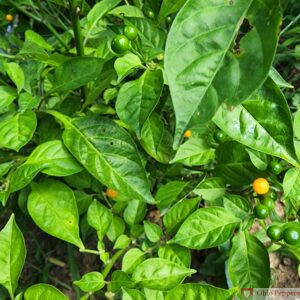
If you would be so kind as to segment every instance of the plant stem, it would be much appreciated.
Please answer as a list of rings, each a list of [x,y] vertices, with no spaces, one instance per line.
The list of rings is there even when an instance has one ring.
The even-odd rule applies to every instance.
[[[287,31],[295,24],[299,21],[297,20],[300,20],[300,13],[296,18],[289,23],[280,33],[280,37],[282,35]]]
[[[87,249],[83,248],[85,249],[80,249],[78,250],[82,253],[87,253],[91,254],[100,255],[100,252],[96,250]]]
[[[80,275],[77,264],[76,265],[74,254],[74,246],[70,244],[67,244],[67,258],[68,264],[72,278],[72,281],[81,279],[80,278]],[[77,300],[78,299],[80,299],[81,295],[81,293],[79,287],[75,286],[74,287],[74,288]]]
[[[80,7],[76,5],[76,0],[69,0],[69,7],[70,15],[72,23],[75,41],[76,44],[77,56],[84,56],[84,51],[83,38],[80,26],[80,21],[79,17]],[[87,90],[87,86],[83,86],[82,89],[82,96],[84,100],[85,101],[86,101],[88,92]]]
[[[8,0],[11,5],[12,5],[19,10],[19,11],[36,21],[44,24],[48,29],[56,38],[60,43],[66,50],[69,50],[69,48],[67,44],[63,41],[59,34],[52,25],[39,17],[31,13],[24,9],[14,1],[10,0]]]
[[[114,254],[110,260],[106,265],[102,273],[102,274],[104,278],[105,279],[110,272],[112,268],[118,259],[124,252],[127,249],[125,248],[120,250],[119,250]]]

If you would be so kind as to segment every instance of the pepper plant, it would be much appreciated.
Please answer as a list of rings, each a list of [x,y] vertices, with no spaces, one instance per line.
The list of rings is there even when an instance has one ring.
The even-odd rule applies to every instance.
[[[300,192],[300,112],[285,98],[294,88],[275,70],[279,36],[283,42],[295,27],[298,20],[282,18],[289,4],[279,0],[100,0],[0,0],[0,73],[0,203],[0,224],[0,299],[34,300],[87,299],[226,299],[241,298],[241,288],[268,288],[272,283],[268,252],[276,252],[291,257],[297,262],[300,258],[300,227],[299,222]],[[39,230],[55,238],[63,254],[58,259],[64,261],[67,251],[74,294],[67,296],[64,284],[45,276],[34,282],[19,281],[23,269],[33,258],[26,256],[27,241],[32,237],[40,244]],[[74,257],[95,256],[98,264],[91,272],[81,273]],[[30,230],[28,224],[35,224],[37,230]],[[284,212],[280,214],[277,207],[283,208]],[[209,277],[218,278],[213,283]]]

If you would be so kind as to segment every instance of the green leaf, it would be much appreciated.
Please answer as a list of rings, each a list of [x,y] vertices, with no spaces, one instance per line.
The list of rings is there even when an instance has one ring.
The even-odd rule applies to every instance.
[[[255,237],[246,232],[241,231],[233,238],[232,243],[233,243],[229,258],[228,265],[228,271],[229,277],[233,285],[235,286],[247,288],[268,288],[270,284],[270,273],[269,258],[267,250],[263,244]]]
[[[131,5],[123,5],[119,6],[110,11],[109,14],[112,15],[116,16],[120,18],[127,17],[136,17],[143,18],[144,16],[142,10],[135,6]]]
[[[262,88],[258,90],[241,105],[229,110],[225,106],[221,106],[214,118],[214,123],[233,139],[255,150],[281,158],[294,165],[299,166],[294,147],[294,142],[292,120],[289,108],[285,98],[280,90],[271,79],[268,79]]]
[[[156,194],[155,199],[157,203],[158,208],[162,211],[165,210],[178,200],[178,198],[183,191],[187,186],[189,182],[179,181],[171,181],[161,186],[158,190]]]
[[[300,139],[300,108],[296,113],[295,115],[294,122],[293,126],[295,135],[297,139]]]
[[[27,110],[31,110],[35,108],[39,105],[41,98],[37,96],[33,96],[29,93],[21,93],[18,100],[19,110],[19,112],[23,113]]]
[[[134,26],[138,30],[140,43],[141,43],[141,47],[139,49],[140,53],[144,56],[145,60],[148,61],[155,58],[160,54],[164,52],[164,49],[166,37],[166,32],[161,29],[152,21],[146,18],[125,18],[125,24]]]
[[[182,265],[188,268],[190,267],[191,263],[191,255],[190,250],[184,247],[174,244],[165,244],[167,245],[162,245],[158,250],[158,257],[164,259],[166,259],[180,265]]]
[[[74,284],[79,287],[82,291],[87,292],[95,292],[102,289],[105,285],[105,282],[102,274],[98,272],[91,272],[84,274],[84,275],[80,280],[76,281],[74,281]]]
[[[278,34],[281,23],[281,9],[279,0],[267,0],[263,2],[259,0],[236,0],[232,2],[225,0],[220,1],[208,0],[189,0],[181,10],[173,23],[167,40],[165,65],[166,73],[170,87],[176,118],[176,130],[174,142],[174,146],[178,147],[181,138],[192,117],[196,115],[200,123],[205,123],[211,119],[221,103],[225,101],[230,104],[238,104],[247,98],[261,85],[268,75],[274,56],[278,39]],[[244,17],[250,22],[251,29],[233,46]],[[270,9],[276,13],[270,15]]]
[[[290,201],[297,212],[300,207],[300,192],[299,194],[300,188],[300,170],[295,168],[290,168],[285,174],[283,182],[283,189],[284,193],[283,198]]]
[[[144,288],[143,290],[147,300],[164,300],[164,293],[163,291],[159,291],[151,289]]]
[[[119,83],[126,77],[130,74],[135,71],[135,69],[142,67],[142,63],[139,57],[136,55],[132,53],[128,53],[116,59],[114,66],[116,72],[118,76],[118,83]]]
[[[131,239],[125,234],[123,234],[119,236],[115,242],[113,249],[122,249],[126,248],[130,245],[131,241]]]
[[[206,178],[199,183],[196,187],[193,192],[200,196],[207,201],[214,201],[221,197],[225,194],[226,190],[226,186],[222,178],[216,177],[209,177],[211,178]]]
[[[151,258],[146,260],[137,267],[134,272],[132,276],[133,280],[138,284],[143,287],[151,289],[160,290],[166,291],[171,289],[180,284],[186,277],[192,275],[197,271],[187,268],[165,259],[157,258]]]
[[[98,58],[92,57],[78,57],[74,58],[71,58],[67,60],[58,67],[55,70],[53,81],[53,88],[48,93],[61,92],[76,89],[86,84],[91,81],[97,79],[101,75],[101,71],[103,67],[104,60]]]
[[[269,75],[270,77],[276,84],[278,86],[281,88],[286,88],[293,89],[294,87],[294,86],[287,82],[281,75],[273,66],[270,70]]]
[[[158,224],[152,223],[148,221],[144,221],[144,229],[146,236],[151,242],[156,243],[159,241],[163,233],[162,230]]]
[[[0,147],[2,147],[18,151],[25,145],[30,141],[35,131],[37,124],[37,119],[35,113],[29,110],[28,110],[23,113],[13,112],[9,112],[1,116],[0,117]]]
[[[34,285],[29,287],[25,292],[24,296],[24,300],[42,300],[40,299],[47,300],[66,300],[70,299],[66,296],[56,288],[53,286],[46,284],[36,284]]]
[[[17,87],[19,94],[24,87],[25,81],[25,77],[24,73],[22,69],[17,63],[12,62],[10,63],[4,63],[4,66],[5,70],[10,78],[14,83]]]
[[[0,86],[0,113],[5,112],[5,109],[16,99],[17,95],[16,91],[14,88],[7,86]]]
[[[117,270],[112,273],[111,281],[108,285],[108,289],[110,292],[114,292],[114,293],[118,291],[123,287],[134,287],[135,284],[129,276],[125,273],[119,270]]]
[[[181,226],[175,236],[169,243],[175,243],[191,249],[197,249],[197,250],[215,247],[220,245],[227,241],[231,236],[233,231],[241,221],[241,219],[237,218],[229,211],[221,207],[210,207],[206,208],[201,208],[197,210],[185,220],[185,221]]]
[[[129,225],[132,226],[141,222],[144,218],[146,214],[147,210],[147,208],[146,203],[143,202],[139,200],[130,200],[128,204],[123,213],[123,217],[125,222]]]
[[[131,248],[133,249],[128,250],[123,257],[122,262],[122,271],[123,271],[129,274],[132,274],[136,267],[145,260],[145,253],[140,250],[141,249],[135,248]]]
[[[111,211],[96,200],[94,200],[92,204],[89,207],[87,214],[87,220],[88,224],[96,230],[98,234],[98,239],[102,239],[107,232],[109,228],[113,218]]]
[[[68,176],[80,172],[82,168],[71,155],[60,140],[54,140],[41,144],[35,148],[25,162],[14,171],[11,176],[10,181],[10,193],[21,189],[31,182],[34,178],[39,172],[52,176]]]
[[[85,45],[87,41],[91,36],[94,30],[97,26],[102,17],[121,2],[121,0],[101,0],[103,1],[99,2],[95,5],[93,7],[89,12],[87,16],[87,31],[85,35],[84,43]]]
[[[226,194],[223,198],[223,207],[229,211],[233,212],[234,215],[239,218],[243,220],[244,220],[249,216],[250,206],[250,205],[247,199],[243,198],[242,196],[230,194]]]
[[[80,248],[85,248],[79,236],[79,227],[78,225],[79,219],[76,201],[75,197],[71,189],[67,185],[55,180],[49,179],[42,182],[32,184],[32,191],[29,196],[27,205],[28,211],[30,215],[38,227],[42,229],[45,232],[57,238],[61,239],[77,246]]]
[[[207,284],[195,283],[187,283],[189,284],[184,284],[177,287],[167,293],[165,300],[178,300],[185,299],[194,300],[203,299],[226,300],[232,300],[238,289],[230,289],[228,290],[215,287]]]
[[[15,291],[18,285],[18,281],[25,262],[26,254],[26,247],[23,235],[15,221],[14,213],[12,214],[9,220],[5,226],[0,232],[0,243],[1,247],[0,256],[0,284],[4,286],[8,291],[12,300]]]
[[[125,229],[125,224],[123,220],[119,217],[114,215],[111,223],[107,233],[107,236],[110,241],[113,242],[121,235],[124,233]]]
[[[95,117],[93,116],[71,119],[57,112],[50,112],[60,121],[64,123],[65,129],[63,135],[63,139],[65,144],[69,150],[86,169],[97,179],[105,185],[117,191],[121,194],[129,198],[138,199],[146,202],[153,203],[153,199],[151,194],[148,180],[140,155],[134,142],[129,134],[110,119]],[[126,166],[124,169],[124,161],[126,161]]]
[[[269,162],[266,154],[249,148],[246,149],[246,150],[248,153],[251,161],[256,168],[262,171],[266,171],[268,167]]]
[[[92,204],[93,200],[93,195],[90,195],[82,191],[75,190],[74,193],[74,195],[76,199],[78,210],[79,215],[81,215],[86,212],[91,204]]]
[[[186,0],[163,0],[160,10],[159,14],[158,19],[160,22],[169,15],[175,13],[180,10],[183,5],[188,1]]]
[[[145,123],[151,114],[158,103],[161,95],[164,83],[163,79],[163,75],[161,70],[158,69],[154,71],[147,70],[139,79],[125,83],[121,88],[119,92],[116,104],[116,110],[118,115],[121,120],[125,123],[136,133],[139,138],[141,137],[141,131]]]
[[[239,186],[246,185],[252,183],[254,179],[262,175],[261,171],[260,171],[254,167],[251,161],[248,153],[243,145],[237,142],[233,141],[229,141],[221,144],[218,148],[216,152],[217,165],[214,170],[214,175],[220,177],[224,179],[226,183],[231,184],[235,186]]]
[[[146,300],[146,299],[145,295],[138,290],[134,289],[122,288],[123,296],[122,295],[122,300]]]
[[[26,30],[25,35],[25,41],[28,42],[32,42],[36,44],[40,47],[48,51],[52,51],[53,49],[53,47],[40,35],[36,32],[31,30]]]
[[[156,160],[161,163],[168,164],[173,157],[174,153],[172,147],[173,139],[170,133],[164,125],[160,115],[154,112],[146,121],[142,129],[141,136],[141,140],[140,142],[145,151]]]
[[[164,226],[166,227],[166,231],[168,234],[174,232],[190,214],[196,210],[201,199],[198,196],[197,198],[189,199],[183,199],[175,204],[164,216],[163,221]]]
[[[177,151],[175,156],[170,163],[181,163],[187,166],[201,166],[209,163],[214,160],[215,156],[215,150],[209,146],[209,144],[204,139],[196,138],[192,137],[179,147]]]

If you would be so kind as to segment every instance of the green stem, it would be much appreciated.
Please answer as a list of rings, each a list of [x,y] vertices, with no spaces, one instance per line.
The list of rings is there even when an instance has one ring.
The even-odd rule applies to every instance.
[[[75,41],[76,44],[77,56],[84,56],[84,49],[83,38],[80,25],[79,12],[80,14],[80,7],[76,5],[76,0],[69,0],[69,7],[70,15],[72,23]],[[82,87],[82,96],[85,101],[86,101],[88,92],[87,90],[87,86]]]
[[[67,258],[68,264],[72,278],[72,281],[78,280],[80,279],[80,275],[77,264],[76,263],[74,255],[74,246],[68,243],[67,246]],[[79,287],[75,286],[74,287],[75,292],[76,296],[76,299],[80,299],[81,295],[81,293]]]
[[[7,1],[16,8],[25,15],[26,15],[36,21],[44,24],[45,26],[56,38],[66,50],[69,50],[69,48],[67,44],[63,41],[59,34],[51,24],[44,21],[44,20],[37,16],[31,13],[24,9],[14,1],[10,0]]]
[[[80,249],[78,250],[82,253],[87,253],[91,254],[100,255],[100,252],[96,250],[87,249],[83,248],[84,249]]]
[[[300,20],[300,14],[292,21],[280,32],[280,36],[282,35],[295,24],[299,21],[297,20]]]
[[[121,255],[123,254],[126,249],[125,247],[124,249],[122,249],[118,251],[114,254],[110,260],[106,265],[102,273],[102,274],[104,278],[105,279],[110,272],[112,268]]]

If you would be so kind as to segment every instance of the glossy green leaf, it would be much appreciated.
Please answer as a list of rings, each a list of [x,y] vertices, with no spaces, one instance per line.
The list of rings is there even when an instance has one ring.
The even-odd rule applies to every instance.
[[[9,112],[1,116],[0,117],[0,147],[2,147],[18,151],[25,145],[30,141],[35,131],[37,125],[37,121],[35,113],[29,110],[28,110],[23,113],[13,112]]]
[[[241,219],[244,220],[249,216],[250,206],[248,200],[241,196],[227,193],[223,198],[223,204],[224,208],[230,211],[236,216]]]
[[[126,17],[138,17],[143,18],[144,16],[144,15],[141,9],[135,6],[131,5],[121,5],[111,10],[109,13],[111,15],[117,16],[121,18]]]
[[[280,90],[271,79],[268,79],[262,88],[257,91],[242,104],[230,110],[227,109],[224,105],[220,107],[214,118],[214,122],[233,139],[255,150],[281,158],[296,166],[299,166],[294,148],[292,118],[286,101],[284,96]]]
[[[82,168],[71,155],[60,140],[54,140],[41,144],[35,148],[25,162],[14,171],[11,176],[10,181],[10,193],[21,189],[31,182],[34,178],[39,172],[52,176],[68,176],[80,172]]]
[[[160,54],[164,52],[164,48],[166,37],[166,33],[160,28],[152,21],[148,19],[144,18],[125,18],[125,25],[132,25],[138,29],[139,37],[141,45],[140,52],[144,57],[148,61],[156,57]]]
[[[117,58],[114,64],[114,68],[118,76],[118,83],[122,81],[127,76],[135,71],[135,69],[142,67],[142,63],[139,57],[136,55],[132,53],[128,53],[123,56]],[[121,88],[120,93],[122,90]]]
[[[93,7],[89,12],[87,16],[87,31],[85,35],[84,44],[86,44],[87,40],[91,37],[93,32],[97,26],[102,17],[121,2],[121,0],[104,0],[100,2],[99,2],[95,5]]]
[[[193,192],[200,196],[207,201],[212,201],[216,200],[224,195],[226,191],[226,186],[223,179],[218,177],[209,177],[211,178],[206,178],[197,185]]]
[[[290,201],[296,211],[300,208],[300,192],[299,194],[300,188],[300,170],[295,168],[290,168],[286,173],[284,177],[283,183],[284,199]]]
[[[147,300],[164,300],[164,293],[163,291],[159,291],[151,289],[144,288],[143,290]]]
[[[12,299],[15,291],[18,285],[18,281],[25,262],[26,254],[26,247],[23,235],[15,221],[14,215],[12,215],[9,220],[5,226],[0,232],[0,243],[1,247],[0,256],[0,284],[6,288],[10,295]]]
[[[123,296],[122,295],[122,300],[146,300],[146,298],[144,294],[138,290],[134,289],[122,288],[122,292]]]
[[[24,73],[22,69],[17,63],[12,62],[10,63],[4,63],[4,67],[7,73],[10,78],[14,83],[17,87],[19,93],[24,87],[25,81],[25,77]]]
[[[53,286],[46,284],[37,284],[30,286],[25,292],[24,296],[24,300],[42,300],[40,299],[47,300],[66,300],[70,299],[66,296],[56,288]]]
[[[229,258],[228,265],[228,271],[229,277],[233,285],[235,286],[247,288],[268,288],[270,284],[270,273],[269,258],[267,250],[263,244],[255,237],[247,232],[240,231],[233,239],[233,243]]]
[[[184,246],[191,249],[198,249],[196,250],[211,248],[222,244],[230,238],[234,229],[238,226],[241,220],[233,215],[231,212],[221,207],[210,207],[206,208],[201,208],[197,210],[186,219],[177,232],[174,238],[169,242]]]
[[[106,207],[100,203],[96,200],[94,200],[92,204],[89,207],[87,214],[87,220],[88,224],[96,230],[98,234],[98,239],[102,239],[107,232],[109,228],[113,218],[111,211]]]
[[[160,115],[154,112],[146,121],[142,129],[141,136],[141,144],[145,151],[156,160],[159,162],[166,164],[173,158],[174,154],[172,147],[173,139],[170,133],[164,125]]]
[[[188,182],[180,181],[171,181],[161,186],[158,190],[156,194],[155,199],[157,201],[157,205],[160,210],[163,211],[172,205],[178,198],[182,193],[187,186],[188,186]]]
[[[270,77],[276,84],[278,86],[281,88],[286,88],[293,89],[294,87],[294,86],[287,82],[281,75],[273,66],[270,70],[269,75]]]
[[[194,115],[198,116],[199,122],[204,123],[211,119],[221,103],[225,101],[235,105],[246,99],[261,85],[268,75],[274,56],[277,44],[279,28],[281,24],[281,10],[279,0],[269,0],[262,2],[258,0],[215,1],[211,0],[189,0],[178,14],[171,28],[167,41],[165,66],[176,116],[176,129],[174,146],[178,146],[184,131]],[[248,20],[252,27],[238,42],[238,46],[234,47],[236,36],[244,18]],[[274,11],[274,14],[269,14],[270,10]]]
[[[19,112],[23,113],[27,110],[31,110],[35,108],[39,105],[41,98],[37,96],[34,96],[29,93],[25,92],[27,93],[21,93],[18,99]]]
[[[204,299],[225,300],[232,300],[237,291],[236,289],[228,289],[230,290],[223,289],[206,284],[196,283],[187,283],[189,284],[184,284],[177,287],[167,293],[165,300],[179,300],[184,299],[195,300]]]
[[[240,186],[249,184],[253,182],[253,180],[261,175],[261,171],[255,168],[251,161],[248,153],[243,145],[234,141],[229,141],[221,144],[218,148],[216,152],[217,165],[214,170],[214,174],[219,177],[222,177],[226,183],[231,184],[235,186]]]
[[[79,225],[78,227],[79,218],[75,196],[70,188],[61,182],[50,179],[41,182],[32,184],[32,191],[29,196],[27,205],[28,211],[37,226],[47,233],[53,236],[73,244],[81,248],[85,248],[79,236]]]
[[[201,166],[209,163],[214,160],[215,156],[215,150],[209,146],[209,145],[204,139],[196,138],[192,137],[179,147],[177,151],[175,156],[170,163],[181,163],[187,166]]]
[[[295,115],[294,122],[293,126],[295,135],[297,139],[300,139],[300,110],[298,110]]]
[[[131,239],[125,234],[123,234],[119,236],[115,242],[113,249],[122,249],[126,248],[130,245],[131,241]]]
[[[163,79],[163,75],[161,70],[158,69],[154,71],[147,70],[139,79],[125,83],[121,88],[118,95],[116,106],[116,110],[118,115],[120,119],[130,127],[137,135],[140,138],[143,126],[147,120],[158,103],[161,95],[164,83]]]
[[[163,223],[165,227],[168,234],[174,232],[190,214],[196,210],[201,199],[198,197],[196,198],[188,199],[184,199],[178,202],[173,206],[171,208],[164,216],[163,219]]]
[[[123,216],[124,220],[128,225],[132,226],[141,222],[144,218],[146,214],[147,210],[147,208],[146,203],[143,202],[139,200],[130,200],[128,204],[124,211]]]
[[[74,281],[74,284],[79,287],[82,291],[87,292],[95,292],[102,289],[105,285],[105,282],[102,274],[98,272],[91,272],[84,274],[84,275],[80,280],[76,281]]]
[[[180,10],[183,5],[188,1],[186,0],[163,0],[160,10],[158,18],[159,21],[161,21],[169,15],[175,13]]]
[[[64,124],[65,130],[63,135],[63,139],[65,144],[69,150],[86,169],[98,180],[108,187],[112,188],[128,198],[138,199],[146,202],[153,203],[153,199],[150,193],[148,180],[138,151],[130,135],[124,129],[120,127],[111,120],[104,118],[100,118],[91,116],[72,119],[57,112],[50,112],[60,121]],[[126,165],[123,164],[126,160]]]
[[[125,224],[123,220],[119,217],[114,215],[111,223],[107,232],[107,236],[110,241],[113,242],[121,235],[124,233],[125,229]]]
[[[74,195],[76,199],[78,210],[79,215],[83,214],[83,213],[87,212],[88,209],[91,204],[92,204],[93,200],[93,195],[88,194],[83,191],[74,190]]]
[[[78,88],[86,84],[91,81],[97,79],[101,75],[101,71],[105,60],[93,57],[78,57],[76,58],[71,58],[67,60],[62,64],[58,67],[55,70],[53,81],[53,87],[50,92],[52,93],[56,92],[60,92],[74,89]]]
[[[0,113],[4,112],[7,107],[16,99],[17,95],[16,91],[14,88],[7,86],[0,86]]]
[[[156,243],[159,241],[163,233],[162,230],[159,225],[156,224],[146,220],[145,222],[144,220],[144,229],[146,236],[151,242]]]
[[[192,269],[187,268],[165,259],[157,258],[151,258],[146,260],[137,267],[134,272],[132,276],[133,280],[138,284],[143,287],[157,290],[161,290],[165,291],[173,288],[178,285],[187,277],[195,273],[196,271]]]
[[[30,30],[26,30],[25,35],[25,41],[30,42],[32,42],[36,44],[42,48],[46,50],[51,51],[53,50],[53,48],[41,35],[34,31]]]
[[[132,280],[125,272],[118,270],[117,270],[112,273],[110,284],[109,282],[108,286],[108,290],[111,292],[115,292],[119,291],[122,287],[127,287],[131,288],[134,287],[135,283]]]
[[[160,258],[169,260],[177,264],[182,265],[188,268],[190,267],[191,263],[191,255],[190,250],[184,247],[174,244],[165,244],[167,245],[162,245],[158,250],[158,257]]]
[[[246,148],[246,150],[248,153],[251,161],[256,168],[262,171],[266,171],[268,167],[269,162],[266,154],[252,149],[250,148]]]
[[[136,267],[145,260],[145,253],[140,250],[141,249],[135,248],[131,248],[133,249],[128,250],[123,257],[122,262],[122,271],[123,271],[129,274],[132,274]]]

